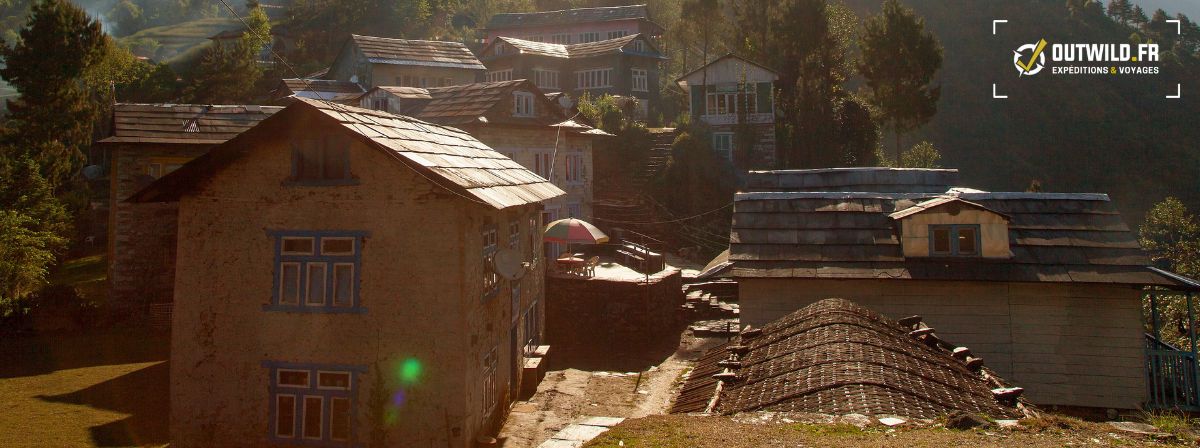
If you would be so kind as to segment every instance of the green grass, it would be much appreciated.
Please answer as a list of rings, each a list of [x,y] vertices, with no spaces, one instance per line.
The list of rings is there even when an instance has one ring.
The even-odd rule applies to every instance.
[[[169,342],[162,334],[94,334],[73,336],[21,337],[0,341],[0,425],[0,445],[11,447],[163,446],[167,441],[168,392],[169,387],[167,358]]]
[[[1193,419],[1181,412],[1175,411],[1163,410],[1159,411],[1144,412],[1142,418],[1145,422],[1158,428],[1159,430],[1185,440],[1195,438],[1196,436],[1195,428],[1200,425],[1200,419]]]
[[[106,258],[102,253],[65,261],[48,279],[51,285],[61,285],[74,286],[82,297],[94,302],[103,302],[107,297],[107,267]]]
[[[158,42],[162,47],[156,59],[168,61],[188,53],[193,53],[207,43],[209,37],[225,30],[234,29],[242,27],[241,23],[231,18],[208,18],[145,29],[121,39],[121,41],[126,42],[142,38],[152,39]]]

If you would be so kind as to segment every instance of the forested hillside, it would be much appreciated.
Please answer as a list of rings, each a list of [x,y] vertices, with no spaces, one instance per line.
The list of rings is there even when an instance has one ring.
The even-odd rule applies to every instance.
[[[944,166],[961,168],[965,184],[999,190],[1023,190],[1036,178],[1046,191],[1110,193],[1130,224],[1140,223],[1149,207],[1169,195],[1179,196],[1192,210],[1200,208],[1200,74],[1194,60],[1186,67],[1165,61],[1160,76],[1056,76],[1048,73],[1019,77],[1012,63],[1012,50],[1043,38],[1051,42],[1129,43],[1129,29],[1105,18],[1069,10],[1062,0],[1016,0],[1000,2],[905,0],[926,22],[944,46],[945,61],[939,77],[942,87],[937,116],[914,135],[914,140],[927,139],[942,150]],[[875,13],[880,3],[874,0],[847,0],[847,4],[862,16]],[[1183,99],[1165,100],[1164,96],[1175,93],[1176,83],[1183,83]],[[991,99],[993,82],[1008,99]],[[992,19],[1008,19],[992,36]]]

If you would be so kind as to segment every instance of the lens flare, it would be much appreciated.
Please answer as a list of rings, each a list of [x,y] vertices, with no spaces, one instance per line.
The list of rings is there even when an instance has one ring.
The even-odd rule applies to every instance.
[[[422,364],[418,359],[409,357],[401,363],[398,374],[401,382],[406,385],[412,385],[419,381],[423,368]]]

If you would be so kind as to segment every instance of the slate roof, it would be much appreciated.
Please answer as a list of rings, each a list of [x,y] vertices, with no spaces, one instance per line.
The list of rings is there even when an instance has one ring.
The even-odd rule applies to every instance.
[[[282,85],[293,93],[303,91],[313,91],[337,93],[352,93],[361,94],[365,90],[358,84],[353,82],[321,79],[310,79],[288,78],[281,80]]]
[[[390,155],[408,167],[396,167],[401,170],[412,169],[431,181],[453,192],[497,209],[543,201],[565,194],[562,190],[505,156],[493,150],[461,130],[425,122],[413,118],[327,102],[299,98],[272,120],[264,121],[263,126],[303,114],[316,114],[360,137],[368,144]],[[238,158],[245,149],[237,138],[214,149],[155,182],[130,198],[134,202],[172,202],[195,187],[203,180]],[[279,139],[277,129],[266,129],[262,130]],[[254,129],[242,137],[254,135]]]
[[[522,55],[533,55],[549,57],[574,59],[592,57],[621,52],[637,55],[643,55],[662,58],[655,49],[652,53],[638,53],[622,50],[626,45],[635,40],[642,38],[640,34],[634,34],[623,37],[593,42],[572,44],[560,44],[532,41],[508,37],[497,37],[489,47],[494,46],[498,42],[503,42],[513,46],[520,51]],[[515,54],[492,55],[492,57],[507,57]],[[651,43],[645,42],[649,48],[654,49]]]
[[[249,105],[144,104],[120,103],[113,107],[112,134],[97,143],[159,143],[214,144],[222,143],[250,128],[281,109],[280,107]]]
[[[507,81],[487,82],[432,88],[400,87],[376,87],[375,89],[387,91],[401,101],[400,108],[402,113],[435,123],[453,125],[482,124],[480,117],[485,117],[487,123],[531,124],[546,126],[560,126],[567,130],[588,135],[612,135],[581,123],[566,119],[559,106],[550,103],[532,81],[520,79]],[[539,104],[538,108],[544,108],[550,113],[539,113],[532,117],[512,117],[510,112],[514,90],[520,90],[532,93]]]
[[[351,35],[351,41],[371,63],[460,68],[483,70],[487,69],[465,45],[459,42],[398,39],[357,35]]]
[[[494,15],[486,25],[486,29],[493,30],[552,25],[557,26],[634,19],[644,19],[649,20],[649,14],[645,4],[637,5],[572,9],[526,13],[502,13]]]
[[[861,168],[843,168],[755,171],[749,172],[745,191],[754,192],[813,191],[863,192],[872,191],[895,192],[943,193],[959,183],[959,174],[957,169],[924,169],[863,167]]]
[[[953,190],[944,194],[912,193],[761,192],[736,194],[731,234],[729,277],[753,277],[866,279],[907,279],[1096,283],[1143,285],[1165,285],[1170,283],[1146,269],[1151,264],[1136,238],[1105,194],[967,192]],[[946,194],[1008,216],[1011,258],[904,258],[898,237],[898,224],[889,215]]]
[[[960,359],[952,355],[953,345],[939,339],[931,330],[909,333],[926,325],[917,321],[903,325],[855,303],[840,299],[826,299],[802,308],[757,330],[743,331],[729,342],[707,352],[697,363],[682,386],[671,413],[710,412],[725,414],[756,411],[820,413],[838,415],[855,413],[873,416],[884,414],[913,418],[936,418],[957,410],[997,417],[1020,416],[1016,396],[995,395],[1009,386],[966,352],[960,350]]]

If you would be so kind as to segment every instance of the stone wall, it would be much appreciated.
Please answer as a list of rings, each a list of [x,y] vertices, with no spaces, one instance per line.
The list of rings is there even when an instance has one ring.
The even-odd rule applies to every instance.
[[[618,354],[631,350],[637,350],[649,344],[679,335],[679,310],[685,300],[682,293],[680,271],[670,268],[650,277],[649,285],[643,281],[620,281],[582,277],[548,276],[546,280],[546,337],[554,352],[570,351],[584,349],[598,353]]]
[[[171,302],[173,298],[178,203],[154,203],[136,204],[124,201],[155,179],[150,175],[149,164],[157,162],[184,162],[204,154],[211,145],[146,143],[117,145],[111,149],[111,178],[108,235],[109,283],[111,296],[115,303],[130,305]]]

